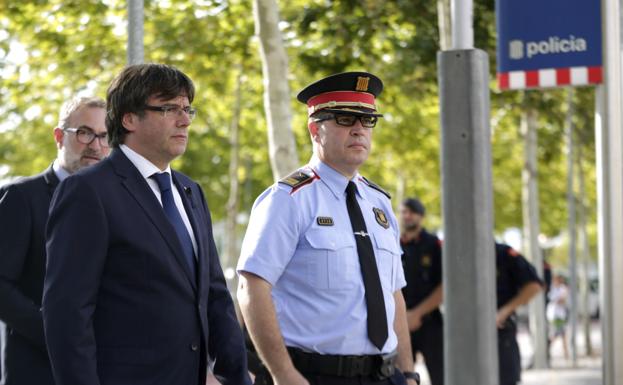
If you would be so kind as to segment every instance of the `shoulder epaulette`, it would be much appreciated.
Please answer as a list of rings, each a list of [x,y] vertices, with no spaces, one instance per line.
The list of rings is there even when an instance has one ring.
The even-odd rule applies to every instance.
[[[279,183],[282,183],[292,187],[293,191],[311,182],[318,177],[316,175],[310,168],[305,167],[295,171],[289,175],[280,180]]]
[[[391,199],[391,195],[386,191],[376,184],[370,181],[366,178],[362,176],[362,180],[370,187],[380,192],[386,196],[387,196],[388,199]]]

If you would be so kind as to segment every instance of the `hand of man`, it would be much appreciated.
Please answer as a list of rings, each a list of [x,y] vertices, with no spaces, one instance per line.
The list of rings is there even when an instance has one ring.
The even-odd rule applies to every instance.
[[[274,385],[310,385],[309,383],[298,371],[294,370],[295,371],[290,371],[279,376],[274,377]]]
[[[409,331],[413,332],[414,331],[418,330],[422,325],[422,316],[418,310],[415,309],[407,311],[407,320]]]
[[[512,313],[507,307],[503,306],[497,311],[496,316],[496,324],[498,328],[499,329],[503,329],[505,325],[505,323],[508,318]]]

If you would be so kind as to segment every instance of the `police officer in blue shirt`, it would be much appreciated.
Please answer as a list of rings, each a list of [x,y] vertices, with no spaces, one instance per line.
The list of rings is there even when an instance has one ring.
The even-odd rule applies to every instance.
[[[521,255],[508,245],[495,243],[497,279],[496,285],[497,291],[497,309],[496,320],[498,331],[498,348],[500,385],[515,385],[520,381],[521,363],[520,353],[516,338],[517,328],[515,311],[518,307],[527,303],[542,290],[542,283],[534,267]]]
[[[382,91],[382,80],[367,72],[349,72],[329,76],[308,86],[298,94],[298,100],[308,106],[308,128],[313,145],[313,156],[308,164],[272,186],[259,196],[254,204],[237,269],[240,276],[238,298],[248,331],[275,385],[320,384],[416,384],[403,299],[401,289],[405,283],[400,257],[399,232],[388,194],[357,172],[369,155],[373,128],[381,116],[376,107],[376,98]]]
[[[423,204],[417,198],[406,198],[401,205],[400,214],[402,232],[400,240],[403,252],[402,259],[407,286],[403,288],[403,294],[406,302],[408,326],[411,333],[411,342],[414,359],[418,351],[423,355],[432,385],[443,385],[443,328],[442,317],[439,307],[442,301],[442,261],[441,242],[437,236],[426,231],[423,225],[426,210]]]

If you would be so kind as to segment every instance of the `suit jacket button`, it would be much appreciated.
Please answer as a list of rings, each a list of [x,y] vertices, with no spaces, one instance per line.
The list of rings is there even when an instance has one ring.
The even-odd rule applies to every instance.
[[[198,349],[198,345],[193,343],[193,344],[190,345],[190,349],[193,351],[197,351]]]

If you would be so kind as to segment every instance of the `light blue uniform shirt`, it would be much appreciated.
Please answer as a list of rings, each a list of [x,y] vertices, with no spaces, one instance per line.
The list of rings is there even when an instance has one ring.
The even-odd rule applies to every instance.
[[[315,157],[303,170],[313,176],[312,182],[294,188],[284,183],[277,183],[260,195],[254,204],[237,269],[255,274],[272,284],[272,295],[280,328],[286,345],[322,354],[357,355],[387,353],[397,349],[397,338],[393,328],[395,309],[393,294],[406,285],[402,265],[397,222],[387,196],[372,187],[359,174],[353,178],[358,190],[357,198],[372,242],[383,291],[388,324],[388,338],[381,352],[367,338],[367,311],[364,288],[355,239],[347,210],[345,190],[349,180]]]

